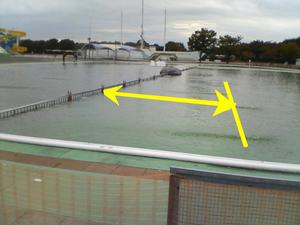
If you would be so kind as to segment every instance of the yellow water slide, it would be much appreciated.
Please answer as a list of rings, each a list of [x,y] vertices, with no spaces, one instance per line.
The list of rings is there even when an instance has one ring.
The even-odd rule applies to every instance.
[[[27,48],[22,46],[19,46],[20,38],[25,37],[27,35],[26,32],[21,31],[13,30],[0,29],[0,32],[2,32],[6,33],[6,35],[0,36],[0,40],[5,40],[16,39],[16,41],[13,46],[12,45],[11,51],[18,53],[23,53],[27,51]]]
[[[21,37],[25,37],[27,35],[26,32],[13,30],[7,30],[7,33],[13,35],[13,36],[21,38]]]

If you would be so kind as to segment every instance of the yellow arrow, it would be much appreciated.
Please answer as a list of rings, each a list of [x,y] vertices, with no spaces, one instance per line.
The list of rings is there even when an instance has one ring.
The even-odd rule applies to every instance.
[[[218,101],[209,100],[205,100],[189,98],[182,98],[166,96],[143,94],[120,92],[118,91],[124,86],[118,86],[110,88],[105,89],[103,92],[106,97],[119,106],[119,103],[117,97],[123,97],[149,100],[180,103],[190,104],[210,106],[217,107],[212,117],[214,117],[222,113],[227,111],[232,110],[240,135],[243,145],[247,149],[248,145],[241,123],[238,113],[237,114],[236,104],[233,99],[231,93],[228,83],[229,82],[224,82],[224,85],[227,92],[228,98],[223,95],[217,90],[215,91]],[[227,83],[228,89],[226,89],[226,83]]]
[[[232,111],[235,122],[239,133],[242,144],[244,148],[248,148],[248,142],[245,134],[244,131],[237,108],[235,103],[235,105],[232,107]],[[229,84],[227,81],[223,83],[225,84],[224,85],[229,101],[234,102],[234,101]]]
[[[215,91],[218,99],[218,101],[206,100],[187,98],[183,98],[164,96],[155,95],[141,94],[123,92],[119,92],[119,90],[123,87],[121,86],[115,86],[117,87],[109,88],[104,90],[104,95],[117,105],[119,106],[119,103],[117,97],[125,97],[130,98],[143,99],[159,101],[172,102],[190,104],[202,105],[211,106],[217,107],[215,112],[214,112],[213,116],[216,116],[224,112],[230,110],[233,106],[235,104],[230,101],[218,91],[217,90]]]

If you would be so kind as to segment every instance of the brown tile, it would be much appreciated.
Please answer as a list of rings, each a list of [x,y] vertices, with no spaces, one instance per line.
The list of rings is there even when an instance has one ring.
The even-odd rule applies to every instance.
[[[145,173],[144,174],[145,176],[152,175],[160,175],[164,174],[164,175],[168,174],[169,176],[169,172],[164,170],[149,169],[145,169]]]
[[[54,167],[63,169],[76,170],[83,171],[88,167],[90,163],[88,162],[78,161],[74,160],[62,159],[57,159],[56,161],[56,165]]]
[[[16,153],[4,151],[0,150],[0,160],[4,160],[13,161],[16,157],[17,154]]]
[[[17,162],[31,164],[41,166],[53,167],[56,163],[56,159],[55,158],[43,157],[31,155],[23,154],[17,154],[15,159],[13,160]]]
[[[111,174],[118,166],[119,165],[108,164],[94,163],[90,163],[88,167],[85,170],[85,171],[98,173],[102,173]]]
[[[170,173],[167,171],[160,170],[146,169],[145,173],[144,174],[143,178],[148,179],[152,179],[163,180],[168,181],[170,176]]]
[[[118,166],[112,173],[112,174],[124,176],[129,176],[140,177],[144,175],[145,169],[143,168],[132,167],[126,166]]]

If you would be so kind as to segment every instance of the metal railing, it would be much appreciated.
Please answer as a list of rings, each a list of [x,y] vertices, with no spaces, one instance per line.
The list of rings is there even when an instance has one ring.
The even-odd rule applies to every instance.
[[[98,152],[103,152],[124,155],[139,156],[144,157],[164,159],[189,162],[209,164],[213,165],[230,167],[248,169],[267,171],[278,172],[295,173],[300,174],[300,164],[294,164],[274,162],[241,159],[215,156],[202,155],[179,152],[168,151],[138,148],[119,146],[108,145],[93,143],[63,140],[43,138],[23,136],[7,134],[0,133],[0,140],[20,143],[27,144],[61,148],[77,149],[82,150]]]

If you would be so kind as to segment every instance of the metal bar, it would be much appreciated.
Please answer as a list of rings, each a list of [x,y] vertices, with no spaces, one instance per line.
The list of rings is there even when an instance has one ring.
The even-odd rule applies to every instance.
[[[178,223],[178,216],[179,198],[179,181],[180,181],[176,175],[172,175],[170,176],[169,191],[168,210],[168,212],[167,225],[177,225]]]
[[[231,158],[213,156],[201,155],[178,152],[167,151],[128,147],[107,145],[101,144],[82,142],[61,140],[35,137],[22,136],[7,134],[0,133],[0,140],[14,142],[37,145],[54,147],[75,149],[109,153],[125,155],[129,155],[165,159],[169,159],[173,160],[209,164],[230,167],[250,169],[267,171],[271,171],[293,173],[300,173],[300,164],[293,164],[273,162],[250,160]]]
[[[300,181],[293,181],[264,178],[245,176],[235,175],[223,173],[218,173],[206,171],[194,170],[181,168],[177,168],[171,167],[170,170],[171,174],[176,174],[174,175],[180,176],[189,177],[193,179],[198,180],[216,183],[243,186],[247,186],[265,188],[281,189],[296,190],[300,190]]]

